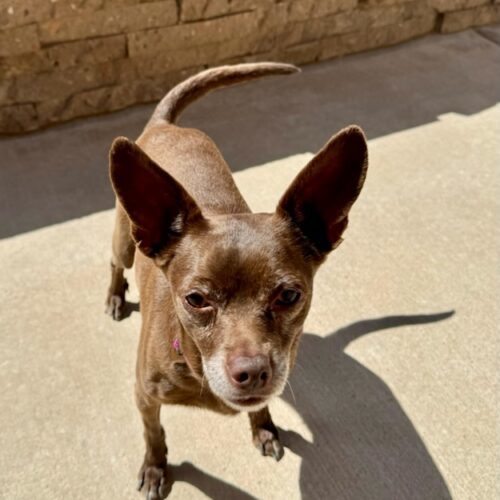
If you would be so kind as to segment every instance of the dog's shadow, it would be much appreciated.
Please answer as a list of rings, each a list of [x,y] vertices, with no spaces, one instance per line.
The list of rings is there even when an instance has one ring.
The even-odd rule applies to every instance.
[[[366,334],[394,327],[438,322],[452,316],[454,311],[431,315],[393,316],[357,322],[341,329],[324,338],[304,333],[299,350],[298,362],[290,379],[294,394],[287,390],[282,397],[299,412],[313,436],[310,442],[294,431],[280,429],[281,438],[285,446],[302,457],[300,476],[301,497],[305,499],[350,499],[354,500],[421,499],[451,499],[450,493],[443,478],[415,428],[386,384],[376,375],[344,352],[349,343]],[[226,498],[246,500],[254,497],[234,486],[208,474],[188,462],[177,465],[169,465],[170,477],[167,494],[175,481],[188,482],[211,498]]]
[[[280,431],[284,445],[302,457],[300,484],[302,498],[309,499],[331,498],[342,499],[450,499],[450,494],[445,482],[417,431],[386,384],[376,375],[344,352],[349,343],[368,333],[399,326],[429,323],[444,320],[453,315],[454,311],[434,315],[394,316],[357,322],[339,330],[324,338],[309,334],[303,336],[299,350],[298,361],[290,380],[295,396],[288,389],[282,397],[299,412],[313,435],[311,443],[293,431]],[[418,399],[420,394],[416,393],[412,396]]]
[[[164,499],[171,493],[172,487],[175,482],[186,482],[194,486],[208,497],[214,499],[249,500],[256,500],[254,497],[235,486],[228,483],[209,474],[198,468],[189,462],[184,462],[178,465],[168,464],[168,474],[169,480],[162,493]]]

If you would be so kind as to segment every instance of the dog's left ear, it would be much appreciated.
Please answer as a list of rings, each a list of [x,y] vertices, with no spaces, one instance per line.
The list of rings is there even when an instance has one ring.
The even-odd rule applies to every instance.
[[[360,127],[352,126],[341,131],[331,139],[297,176],[280,201],[277,210],[278,214],[287,217],[303,235],[310,254],[321,259],[342,241],[341,236],[348,224],[348,212],[360,193],[366,175],[367,165],[367,143]]]
[[[188,225],[203,220],[200,210],[194,200],[178,182],[151,159],[138,145],[122,137],[115,140],[110,151],[110,177],[117,198],[129,217],[131,225],[131,234],[139,249],[159,265],[164,265],[169,257],[168,252],[185,233]]]

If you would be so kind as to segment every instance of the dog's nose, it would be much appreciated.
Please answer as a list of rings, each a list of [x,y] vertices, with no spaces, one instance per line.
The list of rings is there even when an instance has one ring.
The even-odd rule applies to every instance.
[[[250,357],[244,356],[238,356],[229,360],[228,366],[228,370],[231,382],[234,386],[240,389],[259,389],[264,387],[269,381],[271,377],[271,368],[268,357],[260,355]]]

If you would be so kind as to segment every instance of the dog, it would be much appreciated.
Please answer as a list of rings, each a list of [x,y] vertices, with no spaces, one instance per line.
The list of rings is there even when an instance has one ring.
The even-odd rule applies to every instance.
[[[235,185],[230,169],[212,140],[200,130],[175,126],[175,120],[188,104],[211,90],[268,75],[290,74],[300,70],[293,65],[277,63],[249,63],[208,69],[178,84],[161,100],[136,143],[120,136],[113,143],[109,154],[110,176],[116,199],[116,218],[112,244],[111,282],[106,303],[108,314],[118,320],[122,317],[127,287],[124,270],[134,264],[139,291],[142,323],[136,370],[136,402],[143,420],[146,452],[139,476],[139,490],[143,489],[148,499],[163,498],[167,477],[167,448],[160,420],[161,404],[179,404],[207,408],[225,414],[248,413],[254,443],[264,455],[280,460],[284,451],[268,408],[269,400],[282,393],[295,360],[304,322],[310,308],[315,272],[331,250],[339,245],[348,222],[348,214],[363,185],[367,168],[367,147],[363,131],[357,126],[346,127],[329,140],[296,177],[279,201],[275,213],[252,213]]]

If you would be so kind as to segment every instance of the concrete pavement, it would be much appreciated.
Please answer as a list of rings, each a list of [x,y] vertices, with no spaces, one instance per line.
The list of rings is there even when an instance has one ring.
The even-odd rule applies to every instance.
[[[171,498],[374,499],[490,499],[499,497],[497,421],[498,417],[498,255],[500,96],[500,48],[494,38],[472,31],[450,36],[432,36],[403,45],[305,68],[303,74],[222,91],[193,106],[183,120],[211,132],[236,170],[236,181],[254,210],[271,211],[286,186],[319,146],[341,126],[355,121],[367,130],[371,166],[365,188],[353,211],[345,241],[318,273],[314,300],[290,388],[270,407],[288,449],[280,464],[261,457],[252,445],[245,415],[229,418],[198,410],[169,407],[162,409],[173,479]],[[102,313],[107,279],[113,201],[106,178],[106,151],[114,135],[136,136],[151,111],[150,105],[107,116],[74,122],[28,136],[0,140],[0,365],[1,401],[0,496],[7,499],[102,498],[141,498],[133,491],[143,452],[142,429],[133,399],[134,363],[140,320],[135,286],[130,295],[130,316],[116,324]]]

